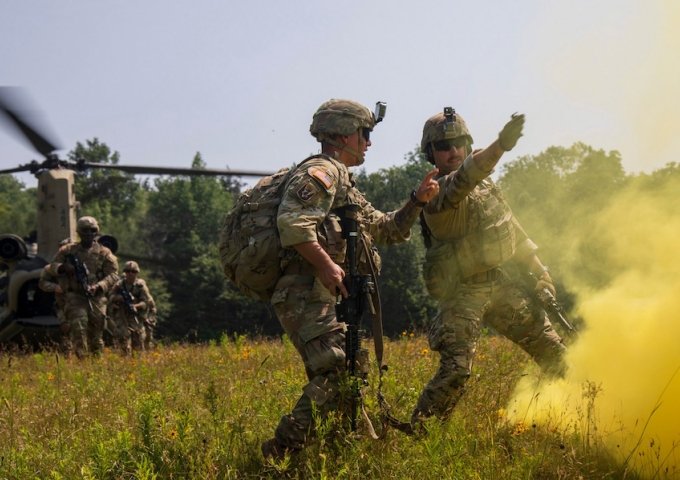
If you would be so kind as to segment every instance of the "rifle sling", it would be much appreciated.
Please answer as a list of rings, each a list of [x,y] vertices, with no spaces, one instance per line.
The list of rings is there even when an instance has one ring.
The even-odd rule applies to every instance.
[[[361,243],[374,279],[375,289],[375,294],[377,302],[374,302],[375,312],[372,316],[372,329],[375,353],[381,376],[385,366],[383,362],[384,345],[383,344],[383,335],[382,314],[380,292],[376,269],[366,243],[362,237]]]

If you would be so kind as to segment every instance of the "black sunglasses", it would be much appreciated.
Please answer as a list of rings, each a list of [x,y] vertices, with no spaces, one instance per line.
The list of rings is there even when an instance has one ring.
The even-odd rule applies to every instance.
[[[370,135],[371,131],[369,128],[365,128],[365,127],[361,129],[363,138],[364,138],[366,142],[370,141]]]
[[[468,140],[464,137],[460,137],[452,139],[446,140],[442,140],[433,142],[433,147],[435,151],[450,151],[453,147],[458,148],[464,147],[469,145]]]

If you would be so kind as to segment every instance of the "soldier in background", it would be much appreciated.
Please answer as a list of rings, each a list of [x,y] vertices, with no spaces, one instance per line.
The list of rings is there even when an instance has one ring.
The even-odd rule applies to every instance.
[[[114,336],[119,346],[125,354],[130,355],[133,349],[143,351],[146,345],[146,326],[151,310],[155,305],[145,281],[138,277],[140,270],[137,262],[129,261],[124,264],[124,277],[115,284],[111,291],[110,298],[110,311],[114,324]]]
[[[80,241],[65,245],[60,248],[49,267],[48,272],[57,277],[64,292],[64,317],[69,329],[69,337],[76,355],[80,358],[89,352],[99,354],[104,349],[103,335],[106,319],[106,295],[118,278],[117,274],[118,266],[117,259],[109,249],[94,241],[100,229],[95,217],[85,216],[78,219],[76,228]]]
[[[463,118],[448,107],[425,122],[420,150],[439,168],[440,195],[424,208],[421,220],[427,251],[423,271],[427,288],[439,304],[439,313],[431,322],[428,335],[431,349],[440,353],[439,368],[422,392],[412,415],[411,423],[417,430],[425,418],[434,415],[444,419],[450,414],[464,391],[464,386],[470,375],[480,333],[482,320],[525,350],[535,361],[549,372],[559,374],[564,370],[563,357],[565,347],[543,310],[537,313],[527,292],[520,285],[520,276],[532,273],[536,290],[548,289],[554,296],[555,288],[547,269],[536,255],[537,249],[514,216],[496,184],[488,177],[504,152],[511,150],[523,133],[524,115],[514,115],[501,131],[498,138],[485,149],[473,152],[471,135]]]
[[[341,377],[346,368],[345,335],[346,325],[337,319],[335,308],[338,295],[348,296],[343,280],[346,274],[346,244],[336,209],[351,204],[359,205],[358,259],[360,274],[378,273],[380,261],[374,242],[386,244],[409,240],[411,227],[425,203],[436,195],[439,185],[432,179],[437,169],[431,171],[399,210],[387,214],[376,210],[355,187],[348,168],[363,164],[365,152],[371,144],[370,134],[376,123],[376,118],[366,107],[354,101],[333,99],[321,105],[313,117],[310,132],[321,144],[321,154],[306,159],[293,173],[284,190],[278,212],[277,222],[284,253],[284,275],[279,279],[271,300],[279,321],[300,355],[306,371],[308,382],[292,411],[281,418],[274,437],[262,444],[263,457],[281,458],[288,452],[300,451],[314,433],[314,411],[323,418],[330,412],[341,408]]]
[[[62,339],[62,347],[65,353],[71,353],[72,347],[69,336],[69,330],[68,325],[65,319],[64,311],[65,303],[64,287],[59,283],[59,277],[54,275],[50,271],[50,264],[46,264],[41,272],[38,285],[40,289],[46,292],[53,293],[55,301],[54,307],[55,313],[60,324],[59,327]],[[66,238],[59,243],[59,248],[71,243],[71,238]]]
[[[144,350],[148,351],[152,349],[155,345],[154,340],[155,331],[157,324],[157,309],[155,301],[152,297],[149,302],[148,314],[144,323],[145,334],[144,335]]]

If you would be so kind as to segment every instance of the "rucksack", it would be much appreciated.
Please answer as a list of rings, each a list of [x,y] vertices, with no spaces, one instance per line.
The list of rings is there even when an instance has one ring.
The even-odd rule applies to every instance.
[[[278,209],[286,183],[296,169],[305,162],[321,155],[314,155],[302,161],[299,165],[282,169],[272,175],[260,179],[255,186],[242,193],[238,198],[233,208],[226,214],[220,231],[219,252],[224,274],[241,292],[252,298],[269,301],[273,293],[275,285],[282,275],[281,261],[284,251],[281,246],[277,223]]]

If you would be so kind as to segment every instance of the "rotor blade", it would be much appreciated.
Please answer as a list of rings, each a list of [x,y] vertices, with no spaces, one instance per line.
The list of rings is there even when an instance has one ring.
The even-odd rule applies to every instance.
[[[32,167],[30,164],[28,164],[8,169],[0,170],[0,174],[14,173],[26,171],[30,171]]]
[[[225,176],[248,176],[261,177],[273,174],[274,172],[255,171],[206,169],[179,168],[175,167],[136,166],[85,162],[78,162],[78,169],[90,168],[107,169],[112,169],[134,174],[155,175],[190,175]]]
[[[24,102],[19,100],[19,89],[10,87],[0,87],[0,109],[8,118],[13,125],[20,130],[23,135],[40,154],[47,157],[58,148],[49,141],[42,135],[37,132],[33,125],[32,127],[27,120],[28,113],[25,109],[22,113],[16,108],[11,108],[10,103],[17,105]]]

